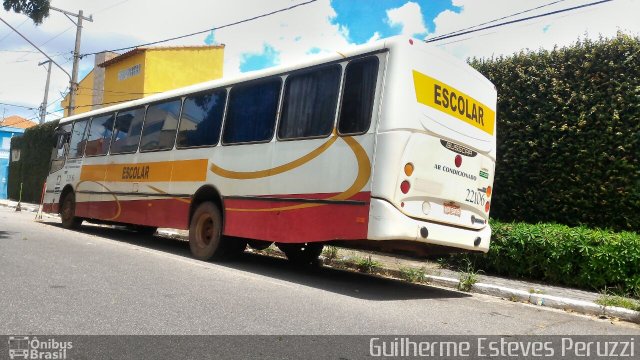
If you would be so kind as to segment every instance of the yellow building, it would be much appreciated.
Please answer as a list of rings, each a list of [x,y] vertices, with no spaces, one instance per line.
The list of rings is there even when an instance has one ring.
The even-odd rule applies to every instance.
[[[223,74],[224,44],[214,46],[153,47],[148,48],[144,47],[134,49],[121,55],[106,52],[96,55],[96,67],[79,82],[76,100],[76,114],[85,112],[115,103],[131,100],[205,81],[221,78]],[[61,103],[67,117],[69,101],[68,96]]]

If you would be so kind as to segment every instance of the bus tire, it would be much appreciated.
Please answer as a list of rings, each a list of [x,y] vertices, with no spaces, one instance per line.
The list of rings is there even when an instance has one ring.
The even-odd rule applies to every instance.
[[[222,217],[219,209],[214,203],[206,201],[198,205],[191,219],[189,231],[189,242],[192,255],[199,260],[223,260],[228,259],[243,252],[246,247],[246,242],[241,239],[222,236]]]
[[[75,216],[75,206],[76,208],[75,196],[73,192],[68,192],[61,201],[60,212],[61,221],[63,228],[68,229],[77,229],[82,223],[83,219]]]
[[[319,256],[321,255],[323,248],[323,244],[314,242],[312,243],[275,243],[278,247],[286,256],[288,260],[297,265],[307,266],[308,265],[319,265]]]

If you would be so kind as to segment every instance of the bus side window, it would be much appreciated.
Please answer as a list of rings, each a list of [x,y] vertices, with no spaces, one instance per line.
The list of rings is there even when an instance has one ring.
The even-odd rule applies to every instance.
[[[93,117],[89,126],[89,131],[85,148],[85,156],[91,156],[104,155],[108,152],[114,123],[114,113]]]
[[[278,139],[291,139],[326,136],[331,133],[335,117],[340,82],[341,68],[338,64],[313,71],[291,75],[287,78],[285,88],[282,115],[278,131]]]
[[[276,116],[281,85],[281,77],[255,82],[247,84],[237,85],[232,88],[229,95],[229,102],[225,124],[222,137],[225,144],[260,142],[265,142],[270,140],[273,136],[275,126]]]
[[[168,150],[173,148],[175,140],[181,105],[181,99],[169,101],[153,104],[148,107],[142,132],[142,139],[140,143],[140,151]]]
[[[372,115],[378,71],[379,61],[376,56],[371,56],[366,58],[354,60],[347,65],[343,89],[343,95],[340,113],[338,128],[340,134],[357,134],[366,132],[369,128]]]
[[[70,123],[60,127],[56,132],[56,143],[55,147],[52,151],[51,160],[50,172],[53,173],[63,168],[65,161],[66,156],[69,146],[69,141],[71,136],[72,124]]]
[[[86,120],[76,121],[73,128],[69,145],[69,158],[81,158],[84,154],[84,150],[86,131],[87,126],[89,122],[87,118]]]
[[[180,122],[177,144],[178,148],[216,145],[219,139],[226,98],[226,89],[223,89],[187,97],[184,102]]]
[[[124,111],[120,111],[117,113],[113,135],[111,142],[111,154],[132,153],[137,151],[138,145],[140,139],[145,112],[145,108],[143,107]]]

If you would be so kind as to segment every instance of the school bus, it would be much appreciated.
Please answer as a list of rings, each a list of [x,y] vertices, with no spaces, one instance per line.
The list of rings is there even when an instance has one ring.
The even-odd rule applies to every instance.
[[[281,66],[242,75],[236,78],[211,81],[72,116],[60,121],[44,198],[44,211],[60,214],[66,228],[77,228],[83,221],[112,224],[124,224],[140,232],[153,233],[158,227],[188,229],[191,254],[198,259],[221,259],[243,251],[247,245],[260,249],[274,242],[291,260],[305,262],[316,260],[325,244],[421,255],[438,252],[472,251],[487,252],[492,231],[488,223],[496,155],[496,90],[492,83],[466,64],[447,55],[435,47],[407,37],[395,37],[315,58],[293,66]]]

